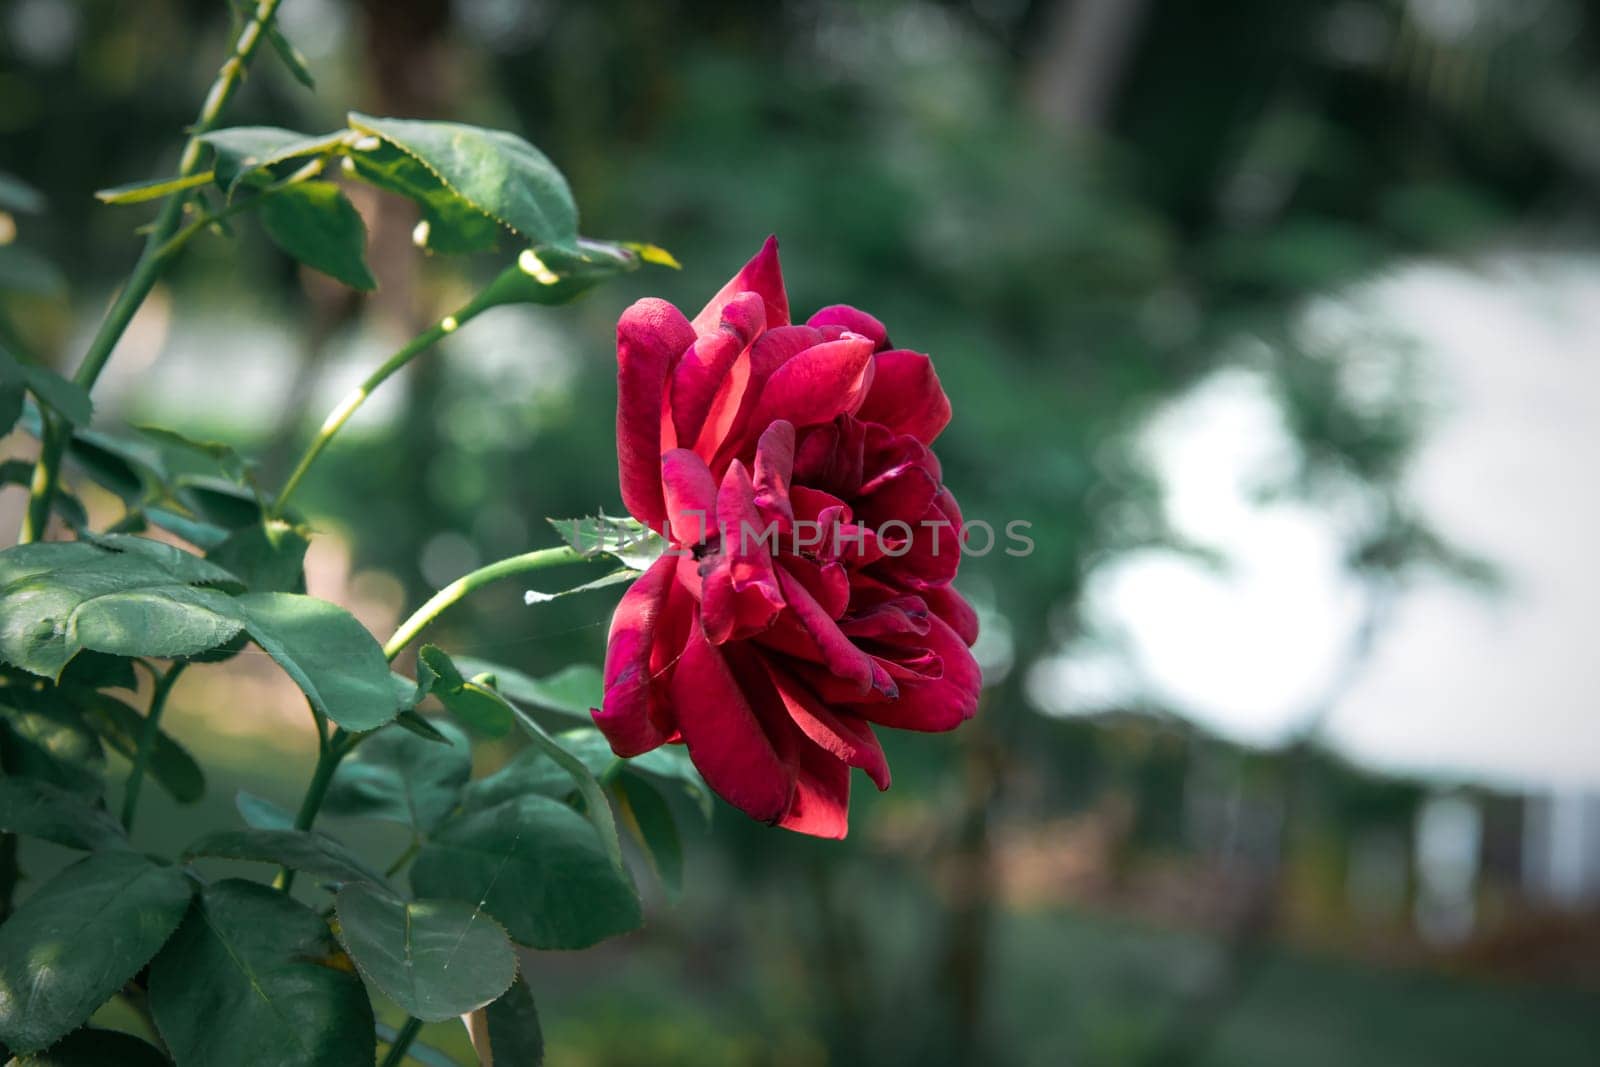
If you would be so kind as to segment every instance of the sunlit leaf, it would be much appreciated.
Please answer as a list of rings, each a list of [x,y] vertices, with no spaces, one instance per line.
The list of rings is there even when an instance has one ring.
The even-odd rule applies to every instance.
[[[164,198],[170,195],[210,183],[214,177],[213,172],[208,171],[184,177],[170,177],[145,180],[96,191],[93,195],[103,203],[118,205],[134,204]]]
[[[234,603],[251,636],[303,690],[314,708],[349,731],[368,731],[393,720],[400,710],[387,662],[375,638],[354,616],[340,606],[311,597],[286,593],[250,593],[238,598]]]
[[[601,514],[593,517],[547,520],[567,544],[584,556],[610,555],[633,570],[643,571],[658,559],[666,549],[666,542],[659,534],[630,517],[617,518]]]
[[[380,187],[408,197],[419,203],[427,227],[420,245],[443,252],[485,251],[503,242],[576,249],[577,210],[565,178],[537,148],[515,134],[456,123],[382,118],[353,113],[349,117],[350,128],[366,136],[368,143],[356,142],[350,157],[359,176]]]

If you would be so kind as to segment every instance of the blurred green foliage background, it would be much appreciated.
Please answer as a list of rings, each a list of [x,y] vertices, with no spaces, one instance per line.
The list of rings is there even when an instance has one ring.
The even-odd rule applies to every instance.
[[[320,467],[301,500],[328,537],[312,558],[312,592],[359,604],[376,629],[473,564],[555,541],[542,518],[616,510],[612,326],[630,300],[659,294],[692,311],[774,231],[797,310],[849,301],[885,320],[897,344],[932,352],[957,414],[939,452],[967,516],[1032,522],[1035,554],[969,559],[959,583],[985,611],[988,692],[981,716],[955,736],[886,738],[897,781],[886,796],[858,788],[850,841],[825,844],[748,825],[725,808],[694,842],[683,902],[655,901],[646,931],[588,953],[528,960],[556,1064],[1578,1063],[1600,1048],[1594,920],[1539,916],[1508,887],[1487,886],[1500,938],[1441,950],[1416,936],[1406,898],[1374,921],[1346,891],[1352,846],[1374,833],[1407,840],[1427,787],[1364,773],[1322,750],[1311,727],[1280,751],[1241,750],[1154,707],[1112,707],[1093,719],[1049,717],[1029,701],[1029,669],[1079,635],[1085,578],[1097,563],[1152,544],[1202,555],[1170,529],[1136,434],[1153,411],[1222,367],[1245,365],[1268,380],[1294,438],[1282,492],[1341,503],[1349,571],[1377,604],[1420,565],[1475,581],[1487,571],[1411,508],[1400,480],[1425,425],[1412,381],[1354,396],[1340,371],[1345,353],[1310,348],[1296,326],[1309,301],[1421,257],[1461,258],[1504,241],[1594,251],[1597,20],[1577,0],[1231,0],[889,0],[762,3],[673,0],[286,0],[281,22],[319,78],[313,95],[269,62],[255,70],[228,123],[332,129],[345,108],[514,128],[542,147],[572,179],[587,234],[662,244],[685,268],[632,275],[566,310],[499,310],[414,366]],[[251,226],[194,248],[140,318],[107,377],[101,420],[164,423],[248,447],[275,481],[345,383],[490,276],[492,264],[430,258],[411,248],[409,205],[363,197],[380,293],[364,299],[296,269]],[[226,0],[8,0],[0,9],[0,165],[48,192],[50,210],[20,234],[75,281],[71,296],[6,300],[35,348],[68,369],[135,251],[140,210],[97,206],[93,189],[171,171],[180,133],[226,45]],[[178,695],[173,728],[234,769],[199,812],[160,808],[170,844],[229,821],[233,784],[291,797],[309,768],[310,724],[268,683],[199,670]],[[600,657],[612,594],[593,593],[528,610],[511,588],[466,605],[440,629],[440,644],[539,672]],[[1194,831],[1196,776],[1238,807],[1226,847]],[[460,1047],[444,1026],[423,1040]],[[1402,856],[1402,895],[1418,892]]]

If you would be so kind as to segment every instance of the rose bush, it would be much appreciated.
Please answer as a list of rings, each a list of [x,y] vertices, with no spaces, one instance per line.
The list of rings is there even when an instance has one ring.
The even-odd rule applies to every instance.
[[[959,567],[961,515],[930,446],[950,419],[951,407],[927,355],[892,347],[880,321],[846,304],[827,307],[792,325],[775,240],[765,246],[692,320],[662,299],[641,299],[618,323],[618,455],[622,499],[633,517],[663,534],[672,547],[626,592],[613,616],[607,650],[603,707],[592,714],[618,756],[631,756],[680,741],[711,788],[755,819],[819,837],[845,836],[851,768],[861,768],[883,790],[891,777],[873,726],[929,731],[951,730],[975,713],[982,678],[969,647],[977,637],[977,616],[951,584]]]

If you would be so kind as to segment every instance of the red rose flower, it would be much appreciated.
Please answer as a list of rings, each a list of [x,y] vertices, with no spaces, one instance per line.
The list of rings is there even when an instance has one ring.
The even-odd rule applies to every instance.
[[[928,731],[948,731],[974,714],[982,678],[969,648],[977,633],[977,616],[951,585],[960,561],[960,513],[929,446],[950,420],[950,405],[927,355],[891,348],[881,322],[845,304],[823,308],[801,325],[791,324],[774,238],[691,321],[664,300],[642,299],[625,312],[618,325],[618,450],[622,499],[633,517],[666,535],[672,547],[625,593],[612,619],[606,661],[604,707],[592,714],[617,755],[630,756],[679,741],[713,790],[756,819],[817,836],[845,836],[851,767],[862,768],[881,790],[891,779],[873,725]]]

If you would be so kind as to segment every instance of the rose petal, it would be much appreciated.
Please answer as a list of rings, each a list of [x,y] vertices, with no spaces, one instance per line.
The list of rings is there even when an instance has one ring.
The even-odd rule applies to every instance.
[[[967,601],[951,585],[933,586],[920,591],[920,595],[932,611],[946,622],[965,644],[970,646],[975,643],[979,634],[979,622],[977,614]]]
[[[628,308],[619,320],[617,333],[618,365],[617,443],[621,494],[629,514],[659,531],[666,516],[660,478],[661,433],[665,385],[670,369],[695,340],[694,328],[673,305],[658,299],[643,299]]]
[[[796,437],[793,425],[784,419],[771,424],[762,434],[758,442],[754,462],[753,486],[756,505],[763,513],[792,521],[793,513],[790,497]]]
[[[762,822],[777,822],[789,809],[795,781],[795,770],[781,759],[720,651],[697,630],[692,632],[671,680],[671,697],[678,710],[679,727],[693,762],[711,788],[730,803]]]
[[[696,333],[705,334],[717,329],[723,307],[739,293],[751,291],[760,295],[765,305],[765,321],[768,329],[789,324],[789,310],[779,260],[776,236],[769,236],[761,249],[712,299],[692,321]]]
[[[768,545],[777,539],[776,527],[768,532],[755,505],[753,489],[743,464],[735,459],[725,475],[717,499],[720,538],[719,549],[704,573],[702,589],[702,618],[707,638],[714,644],[748,638],[767,629],[784,606]]]
[[[670,393],[672,415],[678,442],[687,446],[696,442],[720,389],[725,385],[735,362],[763,330],[765,323],[764,305],[759,293],[737,293],[722,307],[718,328],[701,334],[683,355],[672,371]]]
[[[751,420],[752,426],[763,426],[777,419],[786,419],[798,427],[822,424],[850,411],[861,402],[870,386],[872,370],[872,342],[864,337],[848,336],[839,340],[816,345],[802,351],[777,368],[762,386]]]
[[[842,839],[848,833],[848,819],[850,767],[814,744],[803,741],[799,748],[795,789],[788,809],[776,824],[782,828],[816,837]]]
[[[610,626],[604,672],[604,708],[590,710],[595,723],[618,755],[628,757],[656,748],[669,739],[657,726],[651,713],[653,694],[650,660],[662,612],[675,568],[675,560],[663,556],[632,584],[620,600]]]
[[[806,325],[819,330],[831,326],[872,339],[876,352],[888,348],[888,336],[886,328],[880,320],[870,314],[848,305],[840,304],[822,308],[809,318]]]
[[[904,350],[881,351],[875,356],[876,372],[872,386],[856,416],[864,421],[878,423],[897,433],[908,434],[927,444],[932,442],[950,422],[951,406],[928,355]]]
[[[666,452],[660,459],[661,480],[665,496],[665,512],[672,540],[679,545],[692,546],[704,543],[715,528],[717,486],[712,474],[700,457],[688,449],[678,448]]]
[[[888,763],[880,744],[868,723],[856,716],[836,714],[821,703],[802,682],[778,668],[772,669],[772,679],[780,697],[794,722],[811,741],[849,766],[863,769],[881,791],[889,788],[891,779]]]
[[[926,637],[916,639],[919,644],[908,647],[908,660],[915,661],[930,651],[942,659],[942,672],[936,680],[900,679],[898,699],[876,703],[864,702],[853,705],[851,709],[870,722],[894,728],[931,732],[950,730],[976,713],[981,687],[981,671],[964,641],[938,616],[930,616],[930,628]]]

